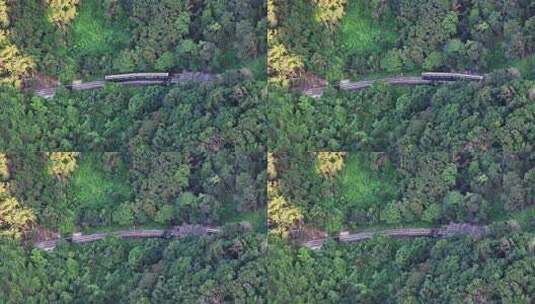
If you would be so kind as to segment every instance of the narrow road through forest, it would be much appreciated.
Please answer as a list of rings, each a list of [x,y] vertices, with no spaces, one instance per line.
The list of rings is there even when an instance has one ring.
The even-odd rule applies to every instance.
[[[190,82],[207,83],[214,82],[220,78],[220,74],[212,74],[200,72],[181,72],[183,73],[170,74],[169,78],[164,80],[158,79],[138,79],[125,81],[113,82],[120,85],[139,86],[159,85],[172,84],[178,84]],[[96,80],[98,81],[72,83],[72,84],[56,86],[35,90],[35,94],[44,98],[47,99],[53,98],[58,88],[63,87],[68,89],[81,91],[82,90],[102,89],[108,81],[102,80]],[[152,73],[144,73],[148,75]]]
[[[65,240],[71,243],[86,243],[101,240],[109,236],[116,236],[123,239],[157,238],[181,238],[189,236],[199,236],[219,233],[222,229],[218,227],[185,224],[180,226],[175,226],[168,229],[152,229],[130,230],[125,230],[97,233],[84,235],[80,233],[76,233],[71,236],[67,237],[41,241],[37,241],[33,243],[34,247],[47,251],[53,250],[61,240]]]
[[[341,233],[331,238],[341,242],[358,242],[368,240],[377,235],[384,235],[397,238],[418,237],[448,237],[456,235],[464,235],[481,236],[486,233],[487,229],[485,226],[480,226],[467,223],[451,223],[448,225],[437,228],[407,228],[389,229],[374,231],[351,234],[347,233]],[[303,242],[302,245],[314,250],[321,249],[325,241],[329,239],[328,237],[326,238],[316,239]]]
[[[438,83],[444,83],[453,82],[461,80],[463,75],[471,78],[463,80],[482,80],[484,76],[454,73],[438,73],[430,72],[428,73],[422,73],[422,76],[397,76],[368,80],[356,81],[342,80],[338,83],[337,87],[342,90],[353,91],[358,91],[370,87],[377,82],[383,82],[391,85],[404,86],[427,85]],[[320,86],[303,90],[302,93],[313,98],[319,98],[322,96],[323,92],[327,86]],[[440,74],[439,76],[431,77],[423,77],[427,74]]]

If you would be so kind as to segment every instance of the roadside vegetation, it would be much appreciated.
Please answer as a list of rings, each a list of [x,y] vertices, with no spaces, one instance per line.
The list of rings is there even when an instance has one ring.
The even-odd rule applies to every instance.
[[[248,1],[235,4],[231,1],[220,2],[208,0],[195,4],[184,1],[169,0],[154,2],[115,0],[70,0],[66,1],[50,0],[7,1],[2,0],[0,4],[0,25],[3,34],[0,39],[0,59],[10,64],[1,66],[0,82],[20,87],[43,86],[42,77],[47,77],[64,82],[80,79],[96,78],[108,73],[140,71],[176,71],[189,70],[213,72],[221,72],[227,69],[247,66],[247,62],[254,62],[266,53],[265,30],[265,5],[260,1]],[[261,74],[262,65],[251,66],[256,74]]]
[[[267,176],[274,190],[269,201],[284,202],[270,209],[271,230],[283,236],[292,230],[313,227],[332,232],[348,229],[365,229],[370,226],[416,224],[441,225],[451,221],[487,224],[499,219],[505,220],[517,212],[525,211],[528,218],[535,200],[533,189],[535,163],[532,144],[534,136],[531,124],[534,116],[535,84],[510,71],[497,71],[482,83],[469,83],[401,89],[379,84],[360,92],[345,92],[328,89],[320,99],[316,100],[291,93],[272,91],[273,112],[270,118],[278,132],[276,137],[270,137],[271,171]],[[330,176],[323,176],[315,171],[315,163],[320,159],[309,151],[323,151],[337,155],[338,160],[326,163],[330,166],[340,163],[338,171]]]
[[[20,222],[11,224],[3,229],[27,228],[22,231],[28,238],[39,229],[46,229],[64,234],[83,230],[108,229],[115,226],[127,229],[148,225],[158,225],[165,226],[187,224],[200,224],[218,226],[233,222],[252,220],[249,224],[260,231],[265,231],[265,217],[261,216],[264,209],[263,190],[255,187],[254,178],[261,178],[262,172],[248,171],[262,168],[261,164],[238,168],[229,163],[221,172],[218,168],[209,169],[217,155],[196,158],[194,166],[192,157],[179,152],[150,153],[88,152],[55,152],[51,153],[13,153],[3,154],[4,164],[10,164],[9,177],[5,182],[8,187],[5,192],[19,202],[18,216],[13,216]],[[240,155],[236,160],[261,161],[253,156]],[[252,176],[254,185],[247,185],[250,181],[244,176]],[[211,182],[196,184],[203,177]],[[265,185],[259,180],[258,185]]]
[[[423,0],[381,1],[348,0],[332,1],[295,1],[287,2],[274,0],[269,2],[268,32],[269,37],[268,72],[271,82],[284,85],[299,85],[299,81],[307,81],[309,72],[333,81],[345,78],[359,78],[375,74],[396,74],[415,73],[426,70],[441,71],[466,71],[484,73],[498,68],[515,67],[521,71],[523,76],[531,79],[535,78],[533,55],[535,51],[535,18],[533,14],[533,5],[527,1],[511,2],[480,0],[462,1]],[[325,18],[314,18],[319,15]]]

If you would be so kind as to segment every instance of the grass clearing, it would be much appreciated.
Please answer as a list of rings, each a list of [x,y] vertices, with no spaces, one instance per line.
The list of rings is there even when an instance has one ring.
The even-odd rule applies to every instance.
[[[79,8],[78,14],[73,24],[72,31],[74,51],[79,55],[84,55],[97,56],[104,53],[109,53],[121,48],[125,47],[129,39],[129,34],[126,30],[126,16],[121,17],[123,20],[117,24],[109,24],[105,21],[106,17],[102,4],[98,1],[92,0],[85,0]]]
[[[103,209],[123,202],[129,199],[132,195],[132,188],[127,184],[126,168],[121,168],[118,174],[113,176],[103,170],[97,153],[83,153],[79,161],[79,165],[73,176],[71,184],[71,191],[76,208]]]
[[[256,211],[250,212],[238,212],[231,210],[227,208],[222,216],[222,223],[225,224],[233,223],[246,222],[250,223],[253,227],[254,231],[258,233],[267,233],[267,213],[266,209],[260,209]]]
[[[370,161],[366,155],[358,154],[351,154],[346,161],[344,168],[338,178],[338,186],[340,190],[341,199],[349,206],[361,209],[366,209],[378,205],[383,205],[398,197],[399,193],[399,189],[396,180],[396,174],[394,166],[388,162],[380,170],[374,170],[371,166]]]
[[[347,7],[345,15],[338,31],[338,42],[340,49],[344,52],[346,56],[367,56],[371,54],[379,54],[394,46],[398,37],[396,29],[395,18],[384,17],[385,22],[376,22],[371,15],[371,10],[363,0],[352,1]]]

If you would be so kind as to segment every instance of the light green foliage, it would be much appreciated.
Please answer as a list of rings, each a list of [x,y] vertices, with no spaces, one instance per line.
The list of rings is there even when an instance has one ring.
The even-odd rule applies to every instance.
[[[451,35],[456,33],[457,31],[457,27],[459,20],[458,16],[456,12],[448,12],[448,13],[444,18],[442,21],[442,26],[445,32],[449,33]]]
[[[113,211],[113,221],[118,224],[124,226],[131,227],[134,223],[134,212],[132,208],[132,204],[130,203],[121,203],[115,211]]]
[[[388,51],[385,56],[381,61],[381,68],[382,68],[386,71],[392,73],[397,73],[401,72],[403,68],[402,55],[400,51],[396,49],[395,49]]]
[[[441,218],[442,214],[442,207],[438,204],[430,204],[425,210],[422,216],[422,220],[426,222],[433,223],[437,220]]]
[[[175,210],[173,205],[165,205],[160,207],[160,208],[156,214],[155,219],[156,222],[163,224],[168,224],[172,222],[174,218],[175,214]]]
[[[182,164],[177,170],[175,173],[175,180],[177,184],[177,186],[183,189],[187,188],[189,185],[189,179],[191,172],[191,171],[190,167],[186,164]]]
[[[457,56],[464,52],[464,46],[463,42],[459,39],[453,39],[449,41],[448,41],[445,47],[445,54],[449,56]]]
[[[343,19],[339,30],[340,38],[340,45],[348,55],[366,56],[372,54],[377,54],[392,46],[396,40],[398,35],[395,29],[395,18],[385,18],[385,21],[379,22],[373,20],[371,8],[365,1],[356,0],[350,2],[346,10],[346,14]]]
[[[21,205],[17,200],[17,199],[10,194],[6,183],[0,183],[0,237],[9,237],[19,239],[24,235],[22,234],[29,232],[32,226],[36,221],[36,216],[32,210]]]
[[[167,51],[162,54],[157,60],[155,66],[156,70],[161,71],[167,71],[172,70],[175,64],[175,55],[171,52]]]
[[[391,202],[387,204],[382,212],[382,220],[389,224],[398,224],[400,223],[402,219],[402,215],[400,210],[400,206],[395,202]]]
[[[191,192],[187,191],[182,193],[177,197],[176,204],[178,209],[185,208],[191,208],[196,205],[197,201],[197,197]]]
[[[425,70],[429,70],[430,71],[438,69],[443,63],[443,57],[442,53],[434,51],[425,60],[422,66]]]
[[[48,170],[49,174],[54,176],[60,179],[67,179],[76,168],[77,164],[76,165],[76,160],[79,153],[75,152],[51,152],[47,154],[49,158],[49,163]]]
[[[114,205],[118,205],[124,201],[129,199],[132,190],[123,177],[117,176],[111,176],[104,171],[99,163],[99,159],[97,155],[92,153],[81,154],[78,168],[74,173],[72,179],[71,191],[72,191],[75,206],[79,209],[83,209],[87,208],[97,210],[107,208]]]
[[[71,22],[76,16],[77,11],[77,7],[79,0],[47,0],[48,7],[47,12],[47,16],[49,21],[55,24],[59,27],[63,28]]]
[[[372,169],[371,161],[366,154],[357,153],[351,155],[347,161],[346,167],[342,171],[338,178],[341,197],[347,204],[365,210],[371,207],[375,208],[379,208],[386,205],[391,199],[395,199],[399,191],[398,186],[395,181],[395,170],[390,162],[387,161],[384,168],[378,169]]]
[[[104,6],[99,1],[91,0],[84,0],[80,7],[78,16],[73,23],[72,28],[72,35],[74,50],[76,52],[75,56],[97,56],[110,53],[124,47],[128,41],[129,37],[125,22],[117,24],[111,24],[106,21]]]

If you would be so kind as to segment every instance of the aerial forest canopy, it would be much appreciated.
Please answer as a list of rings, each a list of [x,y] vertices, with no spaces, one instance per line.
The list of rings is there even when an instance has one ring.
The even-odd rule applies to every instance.
[[[82,303],[86,302],[157,303],[292,303],[392,303],[453,303],[457,302],[478,303],[494,302],[509,303],[529,303],[535,288],[533,283],[535,247],[532,234],[519,231],[517,226],[500,224],[494,225],[490,234],[483,238],[464,237],[440,240],[432,239],[398,240],[382,237],[360,244],[341,245],[330,242],[320,251],[315,252],[305,248],[293,248],[276,239],[271,239],[266,253],[263,240],[235,229],[227,231],[224,236],[199,239],[193,238],[172,242],[153,240],[141,242],[112,239],[75,248],[64,243],[51,253],[25,249],[14,241],[0,240],[0,273],[5,280],[0,280],[0,295],[8,303],[33,302],[63,302]]]
[[[294,229],[318,228],[333,233],[343,230],[388,225],[440,225],[451,221],[484,224],[509,216],[528,221],[533,218],[535,165],[533,146],[535,138],[535,82],[521,78],[515,71],[497,71],[480,83],[461,83],[411,88],[398,88],[379,83],[369,89],[358,92],[345,92],[330,88],[317,100],[284,90],[271,89],[272,111],[268,119],[272,124],[269,148],[271,155],[268,159],[268,186],[270,230],[284,236]],[[310,151],[325,151],[326,156]]]
[[[268,73],[272,82],[285,85],[294,84],[297,79],[310,79],[309,72],[330,79],[370,77],[379,74],[415,73],[424,70],[449,71],[468,71],[487,72],[500,67],[515,66],[527,77],[535,78],[535,3],[531,1],[471,0],[466,1],[450,0],[339,0],[289,1],[269,0],[268,13],[269,66]]]
[[[265,106],[266,90],[262,82],[243,79],[240,73],[233,71],[225,73],[223,84],[194,84],[159,86],[137,88],[109,85],[102,90],[79,91],[62,90],[52,99],[47,100],[6,87],[0,88],[2,99],[0,118],[0,149],[10,151],[30,150],[39,151],[104,151],[123,152],[136,150],[143,151],[149,150],[161,152],[188,151],[198,154],[231,153],[238,154],[259,153],[265,151],[267,141],[264,130],[267,124]]]
[[[535,303],[535,0],[0,0],[0,304],[53,303],[219,304],[224,303],[433,303]],[[437,74],[421,72],[452,72],[460,77]]]
[[[265,74],[263,55],[266,51],[265,30],[265,4],[261,1],[215,1],[167,0],[163,1],[91,0],[33,0],[17,1],[1,0],[0,5],[0,61],[0,79],[2,83],[30,86],[54,78],[69,82],[75,79],[89,78],[113,72],[150,71],[171,71],[192,70],[217,72],[228,68],[245,66],[255,71],[259,75]]]
[[[535,245],[532,233],[520,232],[514,226],[496,225],[489,237],[478,239],[467,237],[439,240],[422,238],[410,240],[398,240],[380,237],[364,243],[342,245],[329,242],[320,252],[302,248],[292,248],[270,239],[270,254],[267,260],[269,273],[268,290],[268,298],[271,303],[474,303],[530,303],[535,287],[533,280],[535,273]]]
[[[126,229],[137,226],[167,227],[172,225],[193,224],[220,226],[233,222],[248,221],[252,228],[264,231],[265,185],[265,166],[263,154],[252,155],[226,153],[198,154],[185,151],[157,153],[146,151],[128,153],[110,152],[53,152],[45,153],[25,152],[2,154],[2,166],[6,167],[2,185],[1,205],[7,219],[13,219],[3,224],[0,233],[18,238],[24,235],[26,239],[39,238],[43,230],[68,234],[82,230],[88,231],[105,227],[118,227]]]
[[[302,235],[289,235],[293,231],[322,230],[334,235],[343,230],[357,231],[364,229],[390,227],[437,227],[452,222],[459,222],[485,225],[495,221],[513,218],[521,225],[528,227],[535,213],[534,205],[535,193],[533,186],[535,179],[535,155],[526,153],[493,155],[489,153],[473,154],[469,153],[455,154],[439,152],[408,155],[385,152],[319,152],[315,153],[295,154],[272,153],[268,159],[268,213],[270,221],[270,231],[285,237],[297,238],[306,237]]]
[[[375,152],[389,151],[412,158],[422,154],[434,152],[446,152],[450,154],[471,153],[484,153],[493,155],[505,153],[532,153],[535,136],[535,81],[524,79],[513,70],[499,70],[489,75],[483,82],[471,83],[461,82],[402,88],[379,83],[368,89],[357,92],[349,92],[328,88],[318,100],[274,87],[270,88],[271,109],[268,115],[270,123],[269,150],[275,152],[299,153],[313,151],[352,151]]]
[[[241,80],[238,72],[227,72],[220,84],[188,84],[180,86],[133,88],[111,85],[102,90],[77,92],[66,90],[61,91],[52,99],[45,101],[41,98],[17,92],[14,88],[4,87],[2,93],[5,109],[1,114],[2,128],[1,145],[6,153],[4,157],[6,203],[18,203],[9,209],[21,215],[17,224],[10,224],[5,230],[16,229],[11,234],[21,235],[22,230],[31,234],[42,228],[68,233],[92,227],[147,225],[159,225],[164,226],[194,223],[209,225],[223,225],[230,222],[246,221],[260,231],[265,231],[265,136],[262,130],[267,127],[263,111],[265,90],[261,83],[249,80]],[[50,156],[36,151],[57,151],[59,171],[49,168]],[[73,158],[62,158],[62,151],[77,151]],[[110,153],[101,154],[89,151],[115,151]]]
[[[130,241],[111,239],[83,246],[75,247],[63,244],[50,253],[37,250],[28,251],[16,241],[0,240],[0,277],[0,297],[3,303],[114,303],[266,303],[266,265],[263,261],[265,252],[264,239],[261,235],[256,235],[231,227],[221,237],[189,238],[170,242],[162,240]]]

